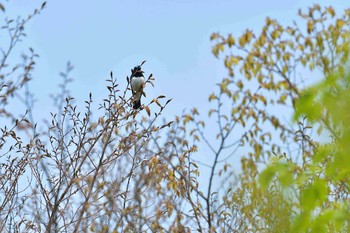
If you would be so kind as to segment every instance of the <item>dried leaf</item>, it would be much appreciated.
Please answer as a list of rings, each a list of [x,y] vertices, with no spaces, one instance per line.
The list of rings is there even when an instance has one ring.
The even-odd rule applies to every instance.
[[[144,106],[144,108],[146,111],[149,117],[150,117],[151,112],[148,106]]]

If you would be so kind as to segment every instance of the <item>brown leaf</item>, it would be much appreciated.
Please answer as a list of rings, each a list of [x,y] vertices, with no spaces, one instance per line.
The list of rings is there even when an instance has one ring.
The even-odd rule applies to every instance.
[[[144,106],[144,108],[146,111],[149,117],[150,117],[151,112],[150,111],[149,107],[148,106]]]

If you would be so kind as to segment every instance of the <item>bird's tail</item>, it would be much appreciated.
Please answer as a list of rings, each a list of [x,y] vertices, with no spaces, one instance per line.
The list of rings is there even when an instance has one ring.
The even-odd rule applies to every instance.
[[[137,101],[133,102],[133,109],[135,109],[135,110],[141,107],[141,98]]]

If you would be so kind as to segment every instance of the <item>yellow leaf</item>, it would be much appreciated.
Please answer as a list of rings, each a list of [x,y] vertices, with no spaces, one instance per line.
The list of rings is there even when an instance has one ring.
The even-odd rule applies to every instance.
[[[243,59],[239,56],[231,56],[231,58],[230,58],[233,64],[236,65],[240,62],[238,61],[241,61]]]
[[[208,113],[209,118],[214,112],[218,112],[214,109],[210,109]]]
[[[254,39],[254,34],[251,32],[253,31],[247,30],[245,34],[247,43],[249,43],[252,39],[253,37]]]
[[[210,38],[210,40],[214,40],[218,38],[218,34],[217,33],[213,33]]]
[[[184,124],[185,124],[194,120],[192,116],[187,114],[184,116],[184,122],[183,120]]]
[[[246,33],[243,34],[239,39],[239,44],[242,48],[243,47],[251,41],[254,36],[254,34],[249,30],[247,30]]]
[[[217,46],[213,46],[212,49],[212,53],[216,56],[214,57],[218,57],[219,51]]]
[[[233,35],[229,35],[228,40],[227,38],[227,43],[229,47],[232,47],[235,43],[235,39],[231,36]]]
[[[271,35],[272,39],[274,40],[280,37],[281,33],[279,30],[276,29],[272,31],[270,35]]]
[[[341,19],[339,19],[336,21],[336,25],[338,29],[342,28],[345,24],[345,22]]]
[[[269,26],[272,24],[273,24],[273,20],[271,20],[268,16],[265,20],[266,25]]]
[[[227,82],[222,82],[218,85],[220,86],[220,90],[221,92],[225,92],[227,90],[228,84]]]
[[[332,16],[332,19],[335,15],[335,12],[333,8],[330,6],[331,7],[327,7],[326,9],[328,13]]]
[[[194,107],[191,111],[193,115],[199,115],[199,113],[197,109],[197,108]]]
[[[267,105],[267,101],[265,97],[263,95],[259,95],[259,97],[258,97],[260,101],[262,101],[265,106]]]
[[[304,50],[304,46],[301,44],[300,43],[297,47],[297,49],[301,51],[302,53]]]
[[[236,84],[238,88],[239,87],[241,90],[244,86],[244,85],[242,81],[243,80],[239,80]]]
[[[231,60],[227,55],[224,62],[226,68],[231,68],[232,64]]]
[[[157,164],[158,164],[159,161],[157,157],[155,156],[153,156],[150,160],[148,165],[149,165],[150,170],[152,168]]]
[[[310,47],[311,50],[313,47],[313,45],[310,37],[306,37],[305,40],[305,45],[306,47]]]
[[[223,52],[224,50],[224,45],[222,44],[218,44],[218,47],[219,51]]]
[[[313,20],[309,20],[307,24],[307,31],[309,35],[313,30],[314,28],[314,21]]]
[[[209,102],[211,102],[213,100],[217,99],[217,96],[213,93],[209,96],[209,100],[208,98]]]
[[[257,41],[258,41],[259,46],[264,46],[264,45],[266,42],[266,35],[265,34],[261,34]]]
[[[287,94],[282,94],[277,102],[283,104],[284,104],[286,99],[287,99]]]
[[[239,44],[242,48],[243,47],[245,46],[247,42],[246,37],[247,36],[243,35],[239,38]]]
[[[295,29],[294,29],[290,27],[289,26],[286,30],[287,33],[291,35],[294,35],[295,33]]]
[[[286,65],[282,67],[282,73],[285,74],[288,72],[288,66]]]

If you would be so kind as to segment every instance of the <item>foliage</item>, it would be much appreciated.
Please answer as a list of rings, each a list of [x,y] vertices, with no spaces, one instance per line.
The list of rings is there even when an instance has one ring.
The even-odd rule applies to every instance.
[[[331,126],[332,131],[327,130],[326,135],[332,138],[332,141],[318,146],[316,151],[302,169],[295,163],[289,163],[289,167],[279,159],[272,163],[261,173],[260,182],[264,188],[268,188],[273,177],[276,177],[284,190],[293,190],[297,195],[298,199],[293,200],[294,212],[288,212],[293,216],[292,223],[284,232],[349,232],[349,214],[348,201],[349,191],[348,187],[349,179],[349,161],[348,156],[349,152],[349,127],[347,123],[349,119],[350,90],[349,87],[350,75],[340,72],[327,77],[322,82],[303,91],[299,100],[295,117],[296,120],[303,116],[307,116],[312,126],[319,126],[318,134],[321,134],[323,128],[327,128]],[[283,182],[287,176],[289,182]]]
[[[237,39],[230,35],[225,37],[215,32],[212,37],[216,42],[212,50],[215,56],[220,57],[228,51],[224,58],[224,63],[230,75],[219,84],[220,90],[219,94],[212,94],[208,100],[216,100],[221,107],[228,102],[231,114],[226,114],[228,123],[240,125],[244,132],[240,145],[248,144],[252,150],[248,155],[242,158],[242,172],[239,176],[239,183],[230,193],[228,204],[237,217],[235,229],[240,232],[299,232],[346,231],[347,202],[348,192],[346,178],[349,173],[347,166],[349,160],[344,156],[335,156],[336,151],[334,148],[338,143],[346,145],[345,141],[338,134],[346,130],[342,127],[348,114],[348,81],[344,78],[344,67],[349,57],[350,11],[346,9],[342,16],[338,17],[332,7],[322,8],[318,5],[314,5],[307,12],[299,11],[299,15],[306,23],[305,28],[295,24],[285,27],[275,20],[267,18],[259,36],[248,30]],[[310,75],[326,77],[324,82],[302,92],[302,83],[314,83],[320,79],[310,80]],[[326,135],[332,138],[332,143],[323,145],[318,142]],[[297,124],[290,124],[285,118],[294,114]],[[328,173],[342,177],[335,180]],[[320,137],[312,132],[315,126]],[[267,169],[261,169],[263,164],[268,164]],[[332,168],[327,169],[333,160]],[[339,111],[340,107],[344,112]]]

